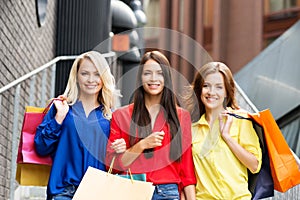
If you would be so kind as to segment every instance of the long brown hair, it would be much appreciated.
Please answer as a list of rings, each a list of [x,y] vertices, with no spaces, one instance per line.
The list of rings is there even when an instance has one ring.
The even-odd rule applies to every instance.
[[[225,99],[224,106],[229,107],[233,109],[239,109],[239,107],[236,101],[235,96],[235,91],[236,89],[234,81],[232,74],[230,70],[224,63],[218,62],[209,62],[200,68],[196,73],[191,87],[191,91],[186,99],[188,103],[187,108],[190,111],[192,120],[193,122],[198,121],[201,116],[205,113],[205,107],[201,100],[202,89],[203,87],[205,77],[210,74],[217,73],[217,72],[221,73],[224,79],[225,88],[227,96]]]
[[[151,126],[151,120],[150,115],[146,107],[145,102],[144,90],[142,82],[142,74],[145,63],[149,60],[153,60],[161,66],[163,74],[165,87],[162,92],[162,96],[160,104],[164,109],[164,114],[167,121],[170,127],[171,138],[171,142],[170,153],[169,155],[172,160],[180,160],[182,152],[182,134],[177,112],[176,107],[176,102],[173,87],[170,68],[170,64],[167,58],[163,54],[158,51],[152,51],[144,54],[141,60],[137,75],[137,88],[134,93],[133,101],[134,105],[131,119],[132,117],[130,128],[130,144],[132,145],[151,134],[152,131]],[[153,149],[143,151],[147,159],[153,156]]]

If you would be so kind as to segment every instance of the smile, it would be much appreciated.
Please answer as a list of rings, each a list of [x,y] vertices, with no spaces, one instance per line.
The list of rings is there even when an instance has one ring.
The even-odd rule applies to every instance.
[[[92,89],[96,88],[98,86],[96,85],[86,85],[87,88]]]
[[[209,101],[214,101],[219,100],[217,98],[207,97],[205,98]]]
[[[160,86],[160,84],[148,84],[148,86]]]
[[[147,84],[150,89],[156,89],[160,87],[160,84]]]

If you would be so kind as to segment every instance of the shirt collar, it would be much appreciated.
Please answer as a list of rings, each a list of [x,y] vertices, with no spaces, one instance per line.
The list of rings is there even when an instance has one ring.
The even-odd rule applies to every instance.
[[[198,121],[194,122],[192,125],[193,126],[204,125],[208,125],[208,123],[205,118],[205,114],[203,114]]]

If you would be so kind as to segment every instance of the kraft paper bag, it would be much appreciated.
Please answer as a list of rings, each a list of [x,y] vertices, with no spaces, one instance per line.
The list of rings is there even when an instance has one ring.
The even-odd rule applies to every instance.
[[[92,167],[89,167],[86,172],[72,200],[84,200],[82,199],[95,200],[103,199],[112,200],[118,199],[127,200],[151,200],[155,188],[152,183],[148,182],[141,181],[128,179],[106,172],[97,169]]]

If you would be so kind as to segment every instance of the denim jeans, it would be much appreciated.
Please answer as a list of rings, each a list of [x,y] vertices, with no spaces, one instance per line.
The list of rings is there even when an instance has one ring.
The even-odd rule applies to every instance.
[[[67,186],[62,193],[55,195],[50,198],[52,200],[72,200],[73,197],[76,191],[77,187],[76,187],[72,185],[68,186]]]
[[[154,193],[152,199],[153,200],[178,200],[180,199],[179,195],[178,188],[177,184],[162,184],[160,185],[156,185],[155,188]]]

